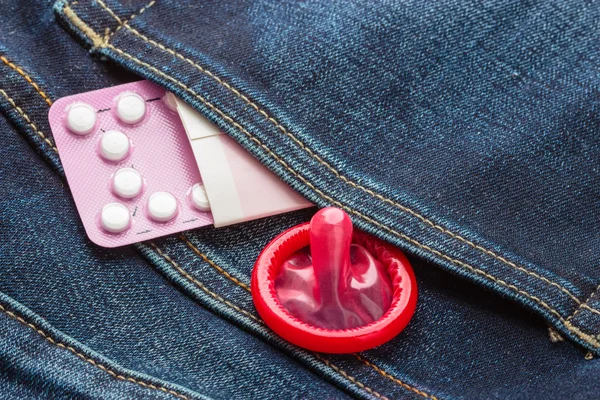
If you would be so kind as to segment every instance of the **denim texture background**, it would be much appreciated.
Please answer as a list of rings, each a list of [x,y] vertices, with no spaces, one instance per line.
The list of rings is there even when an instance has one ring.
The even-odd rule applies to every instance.
[[[2,120],[0,156],[0,312],[0,389],[7,397],[176,398],[432,398],[594,398],[598,390],[599,363],[585,352],[597,353],[600,328],[598,285],[598,172],[597,107],[598,9],[595,3],[579,2],[253,2],[91,1],[67,1],[51,2],[5,2],[0,18],[0,108],[13,126]],[[283,229],[310,218],[311,210],[220,229],[202,229],[124,249],[103,250],[87,241],[64,181],[47,123],[48,103],[59,97],[137,79],[136,74],[172,90],[219,125],[291,185],[320,206],[334,204],[345,208],[358,226],[407,250],[420,285],[420,301],[413,321],[402,334],[386,345],[357,355],[336,356],[308,353],[279,340],[257,317],[248,289],[252,264],[264,244]]]

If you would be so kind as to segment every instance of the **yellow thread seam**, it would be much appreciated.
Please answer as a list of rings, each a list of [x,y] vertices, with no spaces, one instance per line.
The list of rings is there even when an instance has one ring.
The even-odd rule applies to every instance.
[[[36,90],[49,106],[51,106],[52,102],[45,92],[41,90],[37,83],[32,80],[28,74],[24,72],[22,68],[9,61],[6,57],[0,55],[0,59],[8,66],[14,70],[18,73]]]
[[[380,374],[388,379],[392,380],[399,385],[424,397],[434,400],[438,400],[437,397],[429,394],[413,387],[405,383],[399,379],[393,376],[387,372],[358,354],[355,353],[354,356],[359,360],[364,363],[368,365]]]
[[[28,115],[19,107],[18,107],[14,101],[4,90],[0,89],[0,94],[2,94],[9,103],[21,116],[25,121],[38,136],[45,142],[57,153],[59,153],[57,149],[50,139],[42,132],[38,129],[36,125],[32,122]]]
[[[115,30],[106,40],[107,42],[121,29],[125,26],[135,18],[138,16],[142,15],[146,10],[153,6],[156,2],[155,0],[151,0],[147,5],[142,8],[136,13],[132,14],[127,20],[123,20]]]
[[[50,343],[60,348],[68,350],[79,358],[107,373],[117,379],[130,382],[135,383],[143,387],[164,392],[172,395],[183,400],[190,400],[187,396],[162,386],[157,386],[153,384],[138,380],[130,376],[120,374],[79,352],[71,346],[60,342],[54,339],[45,332],[33,324],[25,320],[13,312],[7,309],[2,305],[0,303],[0,311],[1,311],[11,318],[14,319],[30,328]]]

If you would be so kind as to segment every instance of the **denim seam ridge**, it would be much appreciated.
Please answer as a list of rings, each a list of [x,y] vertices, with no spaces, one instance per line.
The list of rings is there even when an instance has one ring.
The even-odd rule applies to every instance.
[[[32,323],[29,322],[0,304],[0,311],[28,327],[34,331],[50,343],[60,348],[68,350],[79,358],[107,373],[116,379],[135,383],[145,388],[162,391],[163,392],[174,396],[183,400],[189,400],[191,399],[187,396],[162,386],[157,386],[151,383],[147,383],[129,376],[123,375],[118,373],[89,357],[83,354],[72,347],[54,339],[48,334]]]
[[[14,70],[18,73],[36,90],[49,106],[53,105],[51,99],[47,96],[45,92],[41,90],[37,83],[25,72],[24,72],[22,68],[9,61],[5,56],[0,56],[0,60],[1,60],[8,66]]]
[[[509,288],[541,305],[557,317],[564,325],[567,329],[576,334],[579,338],[592,345],[596,348],[600,348],[600,343],[590,335],[583,332],[567,322],[557,311],[542,300],[510,284],[468,264],[438,251],[384,225],[328,196],[301,176],[258,139],[239,124],[214,106],[197,93],[182,83],[154,67],[115,47],[111,44],[104,44],[103,47],[110,49],[153,71],[157,74],[177,84],[189,92],[247,136],[269,154],[285,168],[289,172],[298,179],[310,187],[323,198],[377,226],[395,235],[416,246],[448,261],[452,263],[463,267],[475,273],[483,276],[501,285]]]
[[[180,240],[184,241],[191,250],[200,257],[212,267],[216,270],[222,275],[242,288],[249,292],[251,291],[250,287],[245,283],[240,281],[240,280],[233,276],[224,269],[215,263],[199,250],[184,234],[179,235]]]
[[[203,291],[215,299],[231,307],[237,311],[249,317],[260,324],[266,326],[265,322],[261,319],[255,316],[249,312],[223,298],[206,287],[203,283],[199,281],[186,271],[167,254],[160,249],[156,244],[150,241],[149,244],[157,253],[171,264],[180,274],[200,288]],[[347,379],[361,388],[377,397],[385,400],[387,398],[362,383],[328,360],[316,353],[311,353],[315,357]],[[365,360],[356,353],[353,355],[364,363],[372,368],[380,374],[398,384],[404,388],[412,391],[424,397],[434,400],[439,400],[434,396],[430,395],[405,383],[373,364]],[[204,256],[203,259],[208,262],[208,257]]]
[[[119,26],[111,33],[107,36],[105,40],[108,42],[119,30],[123,28],[123,26],[129,23],[130,21],[144,13],[147,9],[153,6],[156,2],[156,0],[151,0],[147,5],[142,8],[137,12],[133,14],[127,19],[123,19],[119,18],[116,14],[112,13],[111,14],[112,16],[120,22]]]
[[[585,309],[596,311],[596,310],[590,307],[587,303],[594,298],[596,294],[600,291],[600,286],[599,284],[596,288],[585,301],[585,302],[580,305],[567,319],[567,321],[569,321],[579,313],[582,309],[583,308],[587,308]]]
[[[31,120],[27,114],[19,107],[18,107],[14,101],[4,90],[0,89],[0,94],[2,94],[8,102],[21,116],[25,121],[40,138],[49,145],[51,149],[58,153],[57,149],[50,139],[44,133],[40,131],[37,127]]]
[[[432,400],[439,400],[436,396],[430,395],[405,383],[380,367],[362,357],[356,353],[352,354],[360,361],[373,369],[381,375],[405,388]],[[184,236],[181,234],[180,238],[185,241],[188,246],[199,256],[206,262],[210,264],[211,266],[224,275],[231,281],[245,289],[251,294],[251,288],[238,281],[236,278],[232,277],[203,253],[192,243]],[[329,365],[330,364],[328,360],[320,358],[318,354],[312,353],[329,366],[334,369],[338,368],[334,365]]]
[[[125,26],[131,32],[145,41],[187,62],[204,74],[212,78],[218,83],[230,91],[237,97],[241,99],[263,116],[279,130],[295,142],[301,148],[321,164],[331,171],[339,179],[352,186],[369,194],[378,199],[412,215],[432,227],[456,239],[497,260],[518,270],[543,281],[558,288],[566,294],[580,306],[583,302],[579,299],[563,286],[547,278],[514,263],[492,251],[481,246],[439,225],[417,212],[363,186],[354,182],[343,175],[327,162],[314,152],[293,134],[246,96],[233,87],[228,83],[205,68],[199,65],[192,60],[169,48],[149,38],[127,24],[128,21],[124,21],[119,27]],[[118,21],[122,21],[102,0],[98,0],[98,4],[103,8]],[[600,311],[591,308],[590,310],[600,315]]]
[[[435,396],[427,393],[417,389],[403,382],[389,373],[365,358],[356,353],[352,354],[359,360],[372,368],[380,374],[388,379],[392,380],[399,385],[416,393],[426,398],[433,400],[440,400]]]

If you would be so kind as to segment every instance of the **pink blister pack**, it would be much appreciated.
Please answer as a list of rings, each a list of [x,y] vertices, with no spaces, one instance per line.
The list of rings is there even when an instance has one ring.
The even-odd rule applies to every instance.
[[[104,247],[116,247],[212,224],[213,220],[201,177],[182,123],[178,116],[174,102],[167,97],[165,90],[147,80],[61,98],[55,102],[49,111],[49,121],[72,194],[87,234],[94,243]]]

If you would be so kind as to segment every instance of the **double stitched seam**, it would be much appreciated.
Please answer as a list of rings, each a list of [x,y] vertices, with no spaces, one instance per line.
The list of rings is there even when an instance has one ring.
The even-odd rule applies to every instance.
[[[420,395],[427,398],[434,400],[438,400],[437,397],[417,389],[403,382],[397,378],[393,376],[370,361],[358,354],[354,353],[353,355],[359,360],[364,363],[368,365],[380,374],[385,377],[393,381],[399,385]]]
[[[57,149],[50,139],[42,132],[38,129],[36,125],[32,122],[28,115],[19,107],[18,107],[14,101],[4,90],[0,89],[0,93],[7,101],[21,116],[34,132],[53,150],[58,153]]]
[[[216,300],[230,307],[248,317],[262,326],[266,327],[264,321],[247,311],[234,304],[208,289],[203,283],[199,281],[182,268],[181,266],[159,248],[153,242],[149,242],[150,246],[162,257],[168,262],[184,277],[207,294]],[[385,400],[389,399],[367,386],[332,363],[318,354],[312,353],[315,357],[321,361],[326,365],[337,372],[360,388],[380,399]],[[247,287],[246,290],[251,291]]]
[[[356,353],[352,354],[360,361],[373,369],[381,375],[390,380],[396,383],[402,387],[420,395],[426,398],[429,398],[433,400],[439,400],[434,396],[429,394],[403,382],[386,371]],[[205,261],[222,274],[237,285],[240,286],[249,292],[252,290],[246,285],[245,285],[235,278],[231,276],[211,260],[192,243],[187,238],[182,235],[181,237],[191,249]],[[339,368],[332,364],[327,360],[316,353],[312,353],[316,357],[335,370],[340,372]],[[347,378],[345,372],[340,374]]]
[[[377,193],[372,190],[354,182],[345,176],[315,153],[292,133],[283,126],[255,103],[228,83],[205,68],[199,65],[192,60],[169,48],[149,38],[127,24],[127,21],[123,22],[102,0],[98,0],[99,5],[103,8],[120,23],[119,28],[124,26],[134,34],[149,43],[188,63],[205,75],[209,76],[236,96],[241,99],[292,140],[312,157],[332,172],[337,178],[354,187],[417,218],[428,225],[453,238],[458,240],[491,257],[530,276],[537,278],[548,284],[556,287],[571,298],[575,302],[579,305],[583,304],[579,299],[563,286],[549,279],[512,262],[494,252],[479,245],[439,225],[415,211]],[[600,311],[591,309],[593,311],[600,315]]]
[[[136,379],[130,376],[123,375],[118,373],[106,366],[83,354],[71,346],[63,343],[54,339],[47,333],[32,323],[29,322],[0,304],[0,311],[28,327],[34,331],[50,343],[60,348],[68,350],[81,359],[107,373],[117,379],[134,383],[148,389],[158,390],[176,397],[183,400],[190,400],[188,397],[171,389],[156,385]]]
[[[51,106],[52,102],[45,92],[41,90],[37,83],[33,81],[31,77],[25,72],[24,72],[22,68],[9,61],[6,57],[0,55],[0,59],[8,66],[14,70],[18,73],[36,90],[49,106]]]

